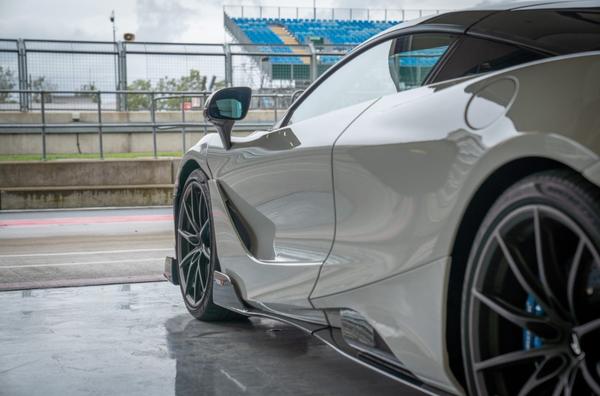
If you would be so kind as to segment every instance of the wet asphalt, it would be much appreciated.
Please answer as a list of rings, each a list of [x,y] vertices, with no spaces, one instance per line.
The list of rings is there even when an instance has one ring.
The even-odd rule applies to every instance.
[[[346,359],[316,339],[293,327],[266,319],[252,319],[238,322],[208,323],[195,320],[186,311],[178,288],[164,281],[162,277],[164,255],[174,253],[171,208],[140,209],[24,212],[0,213],[0,291],[0,388],[0,395],[387,395],[416,395],[420,393]]]

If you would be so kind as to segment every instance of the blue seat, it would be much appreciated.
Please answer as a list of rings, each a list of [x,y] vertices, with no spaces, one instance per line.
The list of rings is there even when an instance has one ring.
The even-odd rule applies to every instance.
[[[274,24],[284,26],[296,39],[300,44],[307,44],[311,37],[322,37],[327,44],[343,44],[356,45],[366,40],[376,34],[398,23],[397,21],[336,20],[323,20],[279,18],[232,18],[233,22],[237,24],[253,44],[285,44],[268,26]],[[297,57],[274,56],[269,58],[272,63],[301,64],[301,59]],[[261,47],[262,51],[280,54],[293,52],[291,48],[286,46],[279,47]],[[334,63],[339,60],[339,56],[322,56],[321,63]]]

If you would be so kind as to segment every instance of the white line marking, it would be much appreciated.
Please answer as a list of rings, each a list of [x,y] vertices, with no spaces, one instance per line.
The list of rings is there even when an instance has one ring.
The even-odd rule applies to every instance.
[[[130,259],[120,260],[104,261],[86,262],[64,263],[37,264],[13,265],[4,266],[0,265],[0,269],[13,268],[40,267],[67,266],[89,265],[106,264],[114,264],[139,262],[154,261],[161,260],[159,261],[164,261],[164,258],[157,258],[156,257],[152,258]]]
[[[153,249],[139,249],[121,250],[89,251],[71,252],[49,253],[43,253],[21,254],[0,255],[0,258],[32,257],[53,256],[78,255],[110,254],[127,253],[143,252],[166,251],[173,251],[173,248],[155,248]]]
[[[237,386],[243,391],[241,392],[246,392],[247,388],[247,387],[224,370],[220,368],[220,372],[224,375],[230,380]]]

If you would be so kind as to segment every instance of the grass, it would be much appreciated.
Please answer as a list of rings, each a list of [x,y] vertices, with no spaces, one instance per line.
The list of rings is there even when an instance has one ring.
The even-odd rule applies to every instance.
[[[144,158],[153,157],[153,152],[132,152],[130,153],[104,153],[104,159],[123,159]],[[97,153],[85,153],[83,154],[47,154],[47,160],[78,159],[99,159],[100,155]],[[0,154],[0,162],[13,161],[29,161],[42,160],[42,156],[37,154],[20,154],[16,155],[6,154]],[[160,157],[182,157],[182,152],[159,152],[156,154]]]

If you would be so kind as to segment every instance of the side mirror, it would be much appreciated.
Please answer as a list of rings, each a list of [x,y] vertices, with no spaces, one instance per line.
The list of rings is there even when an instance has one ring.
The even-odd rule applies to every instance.
[[[251,89],[247,87],[231,87],[221,89],[210,95],[204,107],[204,115],[208,121],[215,125],[226,150],[231,147],[231,131],[236,120],[244,119],[249,109],[251,98]]]

